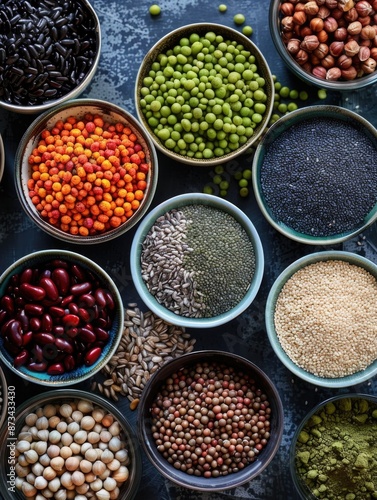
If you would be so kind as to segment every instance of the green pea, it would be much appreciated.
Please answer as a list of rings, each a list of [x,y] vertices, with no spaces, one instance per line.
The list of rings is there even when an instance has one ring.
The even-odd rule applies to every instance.
[[[243,197],[247,197],[249,193],[249,191],[247,187],[242,187],[239,191],[240,196]]]
[[[224,180],[220,182],[219,186],[221,190],[228,190],[229,188],[229,182],[225,180]]]
[[[261,122],[263,119],[262,115],[258,113],[253,113],[252,117],[251,118],[253,122],[257,124],[261,123]]]
[[[209,159],[213,158],[214,154],[214,153],[211,149],[207,148],[206,147],[203,151],[203,158],[208,159]]]
[[[161,128],[163,129],[159,130],[157,134],[160,140],[165,141],[170,138],[170,133],[169,129],[165,128]]]
[[[326,89],[319,89],[317,93],[319,99],[324,100],[322,99],[326,99],[327,95],[327,93]]]
[[[252,176],[252,171],[250,169],[246,169],[242,172],[242,176],[244,179],[251,180]]]
[[[259,89],[254,92],[254,99],[257,101],[263,101],[265,97],[265,93],[260,89]]]
[[[209,128],[207,131],[207,137],[212,140],[216,139],[216,134],[217,136],[216,130],[213,128]]]
[[[307,98],[309,97],[307,92],[305,91],[300,91],[299,96],[300,99],[305,101],[305,100],[309,99]]]
[[[246,36],[251,36],[253,32],[253,28],[251,26],[247,25],[245,25],[242,30],[242,33]]]
[[[297,104],[293,102],[290,102],[289,104],[288,102],[287,109],[289,112],[294,111],[299,108],[298,107]]]
[[[216,119],[216,115],[213,113],[207,113],[205,116],[205,118],[206,122],[210,124],[214,123]]]
[[[288,108],[287,104],[283,103],[280,103],[277,108],[279,112],[284,114],[285,113],[287,112]]]
[[[238,183],[240,188],[247,187],[248,187],[249,184],[247,179],[245,178],[241,178]]]
[[[289,96],[290,99],[298,99],[299,95],[299,92],[296,90],[294,89],[290,91]]]
[[[281,86],[279,93],[281,97],[285,98],[289,97],[290,90],[287,86],[283,86],[282,88]]]
[[[175,102],[171,107],[171,111],[176,114],[180,113],[181,111],[181,105],[177,102]]]
[[[178,141],[181,137],[181,135],[178,131],[174,130],[171,133],[171,137],[174,141]]]
[[[166,148],[172,150],[173,150],[176,145],[176,143],[173,139],[169,138],[169,139],[165,141],[165,144],[164,142]]]
[[[224,4],[220,4],[218,8],[219,11],[223,13],[227,11],[227,6]]]
[[[214,190],[213,190],[212,186],[208,185],[205,185],[203,189],[203,193],[206,194],[213,194]]]
[[[236,25],[240,25],[244,23],[245,21],[245,16],[242,14],[236,14],[235,16],[234,14],[233,20]]]
[[[160,110],[161,108],[161,103],[157,100],[155,100],[151,102],[150,107],[151,111],[156,112]]]

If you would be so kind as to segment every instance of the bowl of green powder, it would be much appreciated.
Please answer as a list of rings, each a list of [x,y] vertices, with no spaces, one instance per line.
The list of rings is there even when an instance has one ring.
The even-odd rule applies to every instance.
[[[335,396],[322,402],[312,409],[297,428],[294,435],[290,451],[290,470],[296,488],[301,497],[306,500],[314,499],[339,500],[365,500],[377,498],[377,397],[369,394],[355,393],[349,393]]]
[[[350,252],[330,250],[309,254],[297,260],[287,267],[276,279],[270,290],[266,304],[265,315],[266,329],[270,343],[280,361],[296,376],[314,385],[331,388],[350,387],[368,380],[377,374],[377,265],[365,257]]]
[[[134,236],[130,253],[132,278],[141,299],[155,314],[169,322],[183,327],[202,328],[209,328],[221,325],[237,317],[251,304],[258,292],[264,272],[264,254],[259,235],[249,217],[233,204],[216,196],[200,193],[188,193],[168,199],[153,209],[141,222]]]

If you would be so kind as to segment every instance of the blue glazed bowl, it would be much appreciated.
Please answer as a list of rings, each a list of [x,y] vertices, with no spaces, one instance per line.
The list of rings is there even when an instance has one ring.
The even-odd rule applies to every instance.
[[[262,244],[259,236],[254,226],[248,217],[237,207],[231,203],[216,196],[199,193],[189,193],[174,197],[165,201],[153,209],[141,222],[136,232],[132,243],[130,257],[132,277],[136,288],[142,300],[156,315],[170,323],[185,327],[198,328],[209,328],[221,325],[237,317],[251,304],[258,292],[262,280],[264,269],[264,256]],[[141,270],[141,252],[144,239],[158,218],[173,209],[194,204],[203,204],[223,211],[231,215],[243,228],[249,237],[254,249],[255,257],[255,271],[249,287],[243,298],[236,306],[220,315],[212,317],[196,318],[180,316],[159,303],[148,289],[142,277]]]
[[[39,372],[29,369],[25,366],[15,367],[13,362],[14,358],[4,346],[4,338],[0,335],[0,358],[6,366],[23,379],[45,386],[56,387],[71,385],[81,382],[91,377],[106,365],[116,350],[121,339],[123,330],[124,312],[122,300],[119,292],[115,284],[108,274],[98,265],[93,261],[79,254],[69,251],[57,249],[39,251],[32,253],[21,258],[8,267],[0,277],[0,297],[3,297],[12,277],[17,274],[28,268],[32,268],[55,259],[62,259],[67,262],[76,264],[85,270],[89,271],[98,281],[102,287],[107,289],[111,294],[115,304],[111,327],[109,331],[109,338],[103,347],[101,354],[97,360],[90,366],[82,364],[74,369],[58,375],[50,375],[45,372]]]
[[[296,376],[312,384],[328,388],[340,388],[352,386],[365,382],[377,374],[377,359],[366,368],[362,370],[347,376],[336,378],[330,378],[320,377],[305,370],[292,361],[283,348],[280,342],[275,328],[274,315],[277,301],[280,293],[286,282],[297,272],[301,269],[316,262],[332,260],[341,260],[364,269],[377,279],[377,265],[365,258],[356,254],[349,252],[332,250],[313,253],[305,256],[297,260],[287,267],[276,279],[268,294],[265,311],[265,321],[268,338],[275,353],[281,362]]]

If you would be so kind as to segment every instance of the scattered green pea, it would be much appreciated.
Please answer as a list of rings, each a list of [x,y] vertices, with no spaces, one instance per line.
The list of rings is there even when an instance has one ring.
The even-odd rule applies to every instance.
[[[282,86],[280,89],[279,93],[281,97],[285,98],[289,97],[290,90],[289,87],[285,86]]]
[[[229,182],[225,180],[224,180],[222,181],[221,181],[219,185],[221,191],[222,190],[226,190],[224,191],[228,190],[229,186]]]
[[[246,36],[251,36],[253,32],[253,28],[251,26],[247,25],[245,25],[242,29],[242,33]]]
[[[234,14],[233,20],[236,25],[242,25],[245,21],[245,16],[242,14],[236,14],[235,16]]]
[[[248,183],[249,184],[247,179],[243,178],[239,181],[239,187],[241,188],[248,187]]]
[[[220,193],[219,193],[221,197],[225,198],[227,195],[227,190],[220,190]]]
[[[327,95],[327,93],[326,89],[319,89],[317,93],[319,99],[324,100],[322,99],[326,99]]]
[[[218,175],[218,174],[214,176],[213,179],[214,184],[220,185],[220,183],[221,183],[223,179],[222,179],[221,175]]]
[[[158,4],[154,4],[149,7],[149,13],[153,16],[157,16],[161,13],[161,9],[159,5]]]
[[[205,185],[203,189],[203,193],[208,194],[213,194],[213,190],[212,186],[208,185]]]
[[[236,171],[234,175],[235,180],[240,181],[238,180],[242,179],[243,175],[241,171]]]
[[[223,13],[227,11],[227,5],[225,4],[220,4],[218,8],[219,11]]]
[[[223,165],[216,165],[214,169],[215,173],[220,175],[223,174],[224,170],[224,169]]]
[[[293,89],[289,93],[289,98],[292,99],[298,99],[299,95],[299,92],[298,91]]]
[[[252,177],[252,171],[249,169],[245,169],[242,173],[242,177],[247,180],[250,180]]]
[[[296,111],[294,110],[298,109],[298,105],[294,102],[289,102],[291,103],[288,103],[287,107],[287,111],[291,112],[292,111]]]
[[[249,193],[249,189],[246,187],[242,187],[239,191],[240,196],[243,197],[247,197]]]
[[[305,91],[300,91],[299,96],[300,99],[304,101],[308,99],[308,97],[309,97],[307,92]]]

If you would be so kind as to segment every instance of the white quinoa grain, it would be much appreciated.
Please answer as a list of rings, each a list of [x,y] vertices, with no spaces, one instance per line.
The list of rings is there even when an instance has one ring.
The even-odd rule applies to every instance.
[[[296,272],[283,286],[276,303],[274,318],[276,332],[282,347],[291,360],[305,370],[319,377],[333,378],[347,376],[364,369],[377,359],[377,280],[363,268],[341,260],[327,260],[308,265]]]

